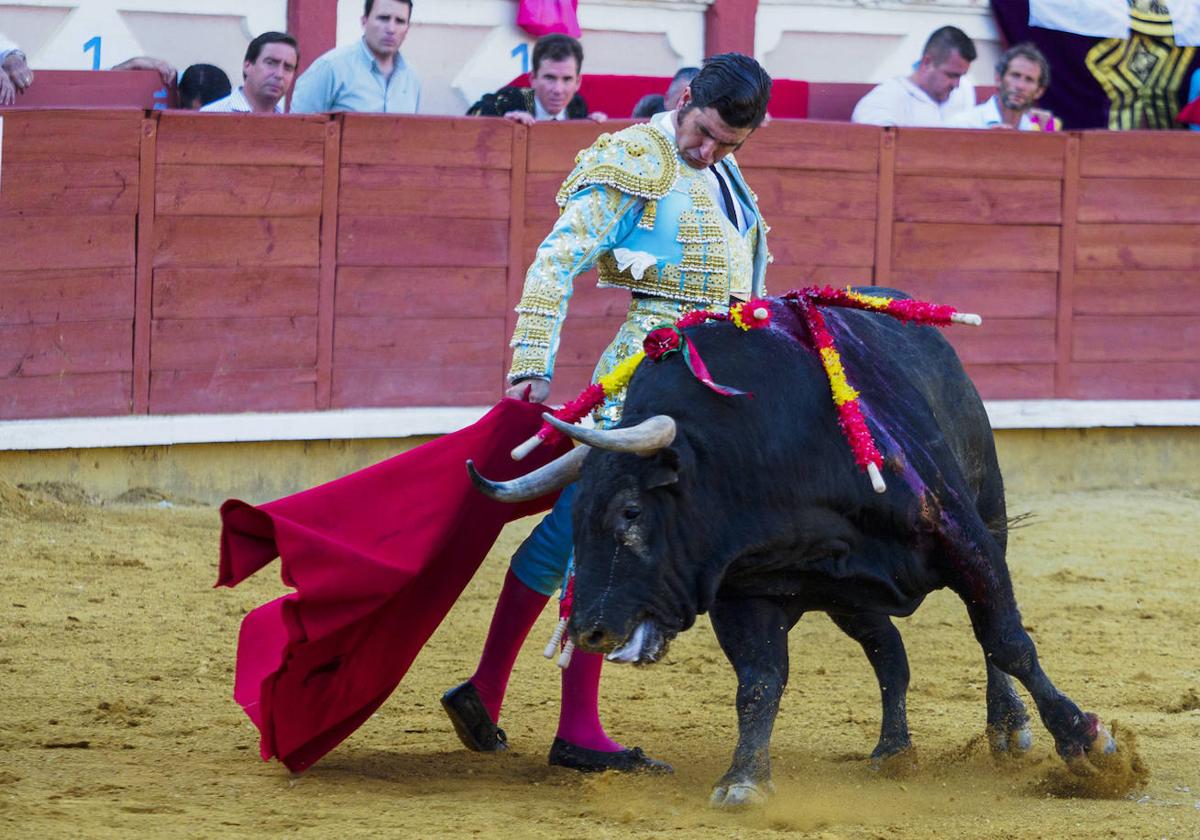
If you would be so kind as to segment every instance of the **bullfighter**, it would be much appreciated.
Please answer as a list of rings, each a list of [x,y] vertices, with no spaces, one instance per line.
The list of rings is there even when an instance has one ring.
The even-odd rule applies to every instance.
[[[563,324],[576,277],[596,265],[600,286],[627,289],[632,295],[626,319],[594,368],[593,382],[640,350],[648,332],[698,309],[726,311],[732,301],[765,295],[766,224],[733,156],[765,119],[772,79],[754,59],[729,52],[709,59],[681,97],[678,108],[612,134],[603,134],[577,157],[576,165],[555,196],[562,214],[537,250],[518,305],[508,396],[538,402],[548,399]],[[479,752],[506,749],[506,735],[497,725],[507,685],[519,648],[552,594],[560,587],[572,555],[571,486],[513,555],[477,669],[468,680],[446,692],[441,701],[465,747]],[[599,719],[598,700],[601,654],[577,653],[563,672],[559,726],[549,756],[549,763],[588,772],[609,770],[670,772],[671,767],[609,738]],[[596,425],[608,429],[620,421],[623,391],[605,402],[596,412]]]

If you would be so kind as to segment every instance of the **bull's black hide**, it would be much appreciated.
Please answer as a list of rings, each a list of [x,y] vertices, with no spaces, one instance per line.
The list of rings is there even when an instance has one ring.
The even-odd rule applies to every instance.
[[[575,510],[576,592],[570,633],[584,650],[622,651],[626,658],[648,663],[660,657],[668,640],[706,611],[738,677],[739,740],[731,766],[713,793],[718,805],[759,800],[770,787],[768,742],[788,672],[786,634],[805,611],[822,610],[863,646],[883,687],[883,724],[876,759],[909,747],[904,705],[909,670],[901,639],[889,617],[909,615],[930,591],[947,586],[963,598],[988,669],[988,723],[994,749],[1028,747],[1027,715],[1006,674],[1017,677],[1029,690],[1060,754],[1083,772],[1094,744],[1108,747],[1096,720],[1056,690],[1038,663],[1037,651],[1021,624],[1005,560],[1006,518],[1003,484],[985,408],[950,345],[936,328],[902,324],[888,316],[844,309],[823,309],[886,465],[887,492],[878,495],[856,465],[838,423],[825,373],[798,312],[776,299],[770,328],[746,332],[727,322],[710,322],[687,330],[717,382],[753,393],[753,397],[721,397],[696,380],[678,353],[640,366],[629,385],[622,428],[665,414],[676,421],[673,443],[648,456],[593,449],[584,460]]]

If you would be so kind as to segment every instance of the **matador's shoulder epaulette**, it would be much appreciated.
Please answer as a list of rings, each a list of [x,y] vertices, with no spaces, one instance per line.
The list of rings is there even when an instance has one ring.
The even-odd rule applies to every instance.
[[[668,193],[678,176],[679,164],[674,141],[665,133],[649,124],[636,124],[617,132],[601,134],[592,145],[579,153],[576,158],[576,166],[561,186],[556,196],[556,203],[563,208],[571,196],[586,187],[599,184],[609,186],[627,194],[651,200],[660,199]]]

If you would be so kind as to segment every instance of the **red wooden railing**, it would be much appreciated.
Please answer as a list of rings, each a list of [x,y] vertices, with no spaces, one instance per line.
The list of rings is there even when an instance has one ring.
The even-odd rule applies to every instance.
[[[501,120],[364,116],[264,117],[130,111],[9,111],[5,113],[0,202],[0,419],[156,413],[307,410],[362,406],[482,405],[499,396],[523,269],[557,213],[551,197],[579,149],[612,124],[511,125]],[[985,327],[949,332],[985,398],[1199,398],[1200,383],[1200,135],[1165,132],[1026,134],[876,128],[832,123],[777,120],[756,134],[738,156],[772,226],[769,285],[775,292],[814,282],[889,284],[985,315]],[[627,294],[578,282],[560,354],[555,396],[566,399],[580,389],[627,306]]]

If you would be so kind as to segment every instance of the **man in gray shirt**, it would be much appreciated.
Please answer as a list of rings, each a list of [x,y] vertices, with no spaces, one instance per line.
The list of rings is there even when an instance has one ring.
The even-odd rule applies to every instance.
[[[309,113],[335,111],[402,113],[414,114],[419,110],[420,81],[398,52],[408,31],[412,8],[412,0],[365,0],[362,41],[332,50],[319,57],[297,80],[291,106],[291,113]]]

